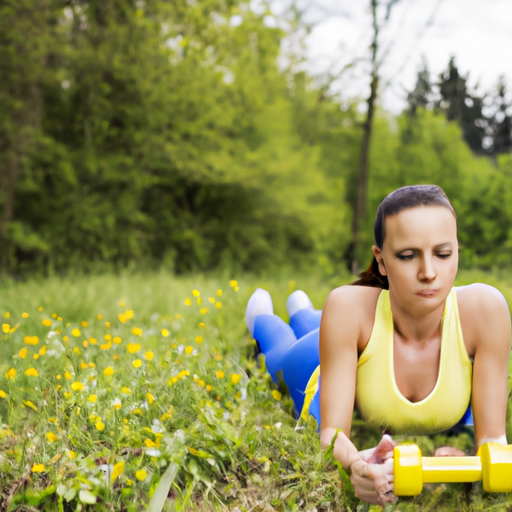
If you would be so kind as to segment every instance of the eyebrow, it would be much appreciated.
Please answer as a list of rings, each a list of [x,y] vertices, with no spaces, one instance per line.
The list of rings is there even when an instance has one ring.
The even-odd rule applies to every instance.
[[[438,244],[434,246],[434,250],[445,250],[452,249],[452,243],[450,242],[443,242],[445,243]],[[421,249],[411,247],[407,247],[399,250],[396,250],[395,253],[398,254],[404,251],[410,250],[411,251],[417,251]]]

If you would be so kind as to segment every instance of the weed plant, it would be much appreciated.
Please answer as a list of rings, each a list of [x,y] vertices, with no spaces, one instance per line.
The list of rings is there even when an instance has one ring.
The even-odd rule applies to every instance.
[[[330,289],[343,282],[310,276],[290,280],[284,275],[278,278],[213,276],[180,277],[162,272],[150,274],[58,277],[25,283],[5,282],[0,286],[0,511],[132,511],[149,510],[310,511],[374,510],[355,499],[348,477],[328,453],[321,453],[315,420],[296,422],[292,403],[285,390],[273,384],[243,322],[246,300],[258,285],[271,291],[276,313],[286,319],[285,296],[298,287],[307,291],[319,309]],[[401,498],[390,509],[403,511],[422,510],[506,510],[512,507],[510,496],[485,494],[480,485],[451,484],[428,487],[418,498]],[[418,443],[427,456],[437,447],[448,444],[470,452],[473,442],[471,429],[429,437],[407,438]],[[367,426],[355,415],[351,435],[360,449],[376,445],[382,433]],[[497,285],[512,303],[512,279],[488,275],[462,274],[458,284],[478,279]],[[172,477],[163,478],[169,468],[177,468]],[[163,492],[164,499],[157,504],[156,496]]]

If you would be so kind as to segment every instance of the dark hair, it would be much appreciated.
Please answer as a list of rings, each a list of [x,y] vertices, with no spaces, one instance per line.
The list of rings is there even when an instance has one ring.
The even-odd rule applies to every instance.
[[[375,244],[378,248],[382,249],[385,236],[384,222],[387,217],[395,215],[404,210],[424,206],[441,206],[447,208],[452,212],[456,220],[456,216],[453,206],[442,189],[435,185],[414,185],[400,188],[387,195],[380,204],[376,214],[374,229]],[[389,289],[388,277],[381,274],[378,267],[378,263],[374,255],[372,262],[367,270],[360,273],[358,279],[351,285],[368,286]]]

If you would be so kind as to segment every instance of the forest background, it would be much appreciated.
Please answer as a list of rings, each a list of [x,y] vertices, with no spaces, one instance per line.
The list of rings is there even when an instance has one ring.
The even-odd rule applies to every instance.
[[[51,274],[55,272],[166,268],[178,273],[219,269],[259,272],[280,267],[323,270],[327,275],[350,266],[347,257],[352,221],[357,202],[358,168],[366,113],[359,108],[364,99],[343,97],[343,91],[333,92],[329,78],[315,80],[302,71],[304,37],[308,30],[296,8],[284,13],[278,23],[268,23],[270,8],[244,0],[110,1],[3,0],[0,4],[0,260],[3,275]],[[393,115],[377,106],[370,145],[367,212],[374,212],[384,196],[398,186],[415,183],[435,183],[444,188],[458,212],[462,266],[490,268],[508,267],[512,242],[512,172],[510,107],[505,82],[499,82],[495,91],[476,93],[451,59],[441,77],[430,77],[426,64],[402,114]],[[361,232],[356,257],[361,267],[369,263],[373,213],[360,217]],[[282,40],[293,41],[283,50]]]

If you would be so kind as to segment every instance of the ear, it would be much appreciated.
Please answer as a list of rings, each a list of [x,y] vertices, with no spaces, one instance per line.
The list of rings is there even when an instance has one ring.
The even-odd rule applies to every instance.
[[[373,244],[372,249],[373,254],[377,261],[378,265],[379,271],[383,276],[387,276],[387,273],[384,261],[382,256],[382,252],[381,249],[374,245]]]

